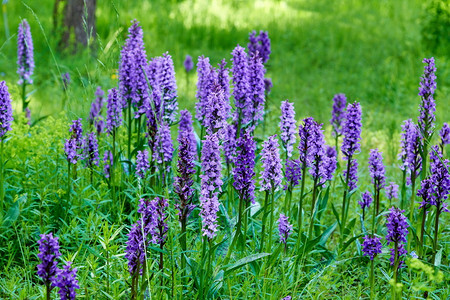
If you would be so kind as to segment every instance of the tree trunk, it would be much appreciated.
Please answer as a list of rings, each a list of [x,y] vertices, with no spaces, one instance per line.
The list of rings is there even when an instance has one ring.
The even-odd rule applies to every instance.
[[[74,46],[75,52],[79,44],[86,46],[90,45],[96,36],[96,20],[95,16],[96,4],[96,0],[66,0],[64,11],[64,21],[63,19],[64,30],[60,46],[63,48],[67,48],[69,46]],[[56,2],[60,2],[60,0],[56,0]]]

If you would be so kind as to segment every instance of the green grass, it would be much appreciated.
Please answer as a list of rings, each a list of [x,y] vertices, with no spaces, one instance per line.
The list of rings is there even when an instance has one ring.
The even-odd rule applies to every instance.
[[[108,292],[113,299],[123,299],[129,278],[123,253],[129,224],[135,221],[136,188],[130,185],[125,188],[123,195],[130,202],[123,216],[116,217],[106,183],[99,176],[95,187],[89,187],[87,170],[80,169],[73,193],[74,204],[65,203],[66,161],[63,152],[63,143],[68,134],[68,123],[75,118],[87,118],[96,87],[100,84],[105,90],[116,86],[119,55],[131,20],[136,19],[141,22],[148,57],[158,56],[168,50],[174,60],[179,90],[179,106],[194,111],[196,74],[191,72],[188,87],[182,63],[186,54],[209,56],[214,64],[225,58],[229,61],[232,49],[238,44],[246,47],[249,31],[256,29],[268,30],[272,44],[272,50],[267,77],[271,77],[274,83],[265,120],[265,136],[259,128],[258,137],[262,139],[278,130],[280,101],[287,99],[294,101],[298,120],[310,115],[325,124],[326,134],[330,138],[331,99],[335,93],[345,93],[350,101],[360,101],[363,108],[363,130],[362,153],[358,155],[360,170],[360,188],[354,197],[350,215],[357,216],[356,197],[371,186],[367,166],[369,149],[377,147],[382,150],[389,180],[400,183],[401,173],[396,166],[401,122],[409,117],[416,121],[420,99],[417,93],[423,66],[421,58],[435,56],[437,68],[437,129],[449,119],[450,87],[449,57],[429,52],[421,40],[421,20],[424,13],[422,1],[364,1],[360,0],[316,1],[217,1],[137,1],[98,1],[97,16],[97,49],[92,56],[86,51],[74,55],[58,52],[56,35],[52,31],[52,0],[11,1],[6,5],[12,37],[6,41],[3,27],[0,25],[0,79],[7,82],[14,101],[16,122],[7,145],[7,202],[11,213],[17,213],[15,221],[4,224],[0,237],[0,298],[41,299],[45,290],[37,282],[35,269],[38,233],[58,230],[64,259],[73,259],[79,270],[81,293],[85,298],[106,299],[103,283],[107,280],[106,257],[110,257],[111,288]],[[339,298],[343,299],[368,298],[368,261],[362,258],[358,244],[353,243],[342,257],[329,263],[317,248],[311,255],[321,259],[322,266],[310,259],[311,272],[305,273],[298,279],[293,277],[293,263],[289,255],[280,254],[277,261],[266,269],[256,262],[220,278],[223,260],[218,256],[216,277],[222,285],[218,291],[223,299],[279,299],[291,293],[314,299]],[[31,97],[32,118],[49,117],[30,129],[19,114],[20,92],[16,70],[16,29],[22,17],[30,22],[34,42],[36,67]],[[412,279],[436,288],[435,298],[449,296],[448,284],[450,277],[447,267],[443,284],[424,275],[405,274],[405,284],[410,290],[408,297],[418,297],[424,294],[411,291]],[[385,252],[376,269],[380,300],[388,297],[390,269]],[[73,79],[68,92],[68,110],[60,110],[64,96],[59,76],[68,71]],[[443,215],[440,240],[445,254],[449,253],[449,218]],[[193,253],[199,250],[198,224],[191,224]],[[321,221],[323,229],[336,221],[329,208]],[[339,205],[343,188],[338,182],[331,201]],[[181,282],[174,282],[168,289],[179,295],[183,290]],[[256,241],[244,253],[233,256],[233,262],[253,252]],[[108,138],[104,136],[100,141],[101,153],[108,148]],[[338,236],[332,235],[328,243],[333,248],[338,242]],[[153,280],[150,291],[157,293],[159,286]],[[174,238],[174,258],[180,250]],[[360,223],[357,218],[354,233],[358,235]],[[177,228],[178,224],[172,215],[171,228]],[[229,224],[224,213],[219,224]],[[289,247],[292,255],[295,241],[291,238]]]

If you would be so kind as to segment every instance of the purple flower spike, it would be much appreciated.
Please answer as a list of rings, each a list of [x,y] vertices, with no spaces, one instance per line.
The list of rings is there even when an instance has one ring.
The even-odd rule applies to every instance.
[[[71,125],[70,126],[69,132],[71,133],[71,139],[73,139],[75,141],[77,149],[81,149],[83,142],[83,138],[82,133],[83,135],[82,123],[82,119],[80,118],[76,120],[73,120]]]
[[[106,125],[107,129],[107,132],[111,134],[114,131],[122,124],[122,108],[117,89],[113,88],[108,91],[107,108],[107,121]]]
[[[66,261],[63,269],[59,270],[58,274],[56,278],[55,286],[61,288],[58,292],[61,300],[74,300],[76,297],[76,293],[75,289],[79,289],[78,281],[77,277],[77,269],[72,267],[72,262]]]
[[[360,104],[356,102],[347,106],[346,118],[343,125],[342,130],[342,134],[344,135],[343,144],[341,150],[344,155],[344,159],[349,160],[347,159],[351,157],[356,153],[354,152],[360,151],[361,129],[362,128],[361,117],[362,113]]]
[[[333,179],[333,175],[337,168],[337,153],[334,147],[326,146],[326,154],[325,152],[326,157],[324,169],[324,175],[326,180],[330,181]]]
[[[87,137],[86,138],[84,145],[85,149],[84,150],[84,156],[88,167],[91,168],[95,165],[96,166],[100,165],[99,164],[98,143],[97,138],[95,133],[89,133]]]
[[[225,129],[223,145],[225,160],[227,164],[230,164],[234,163],[236,154],[236,129],[234,125],[235,124],[226,124]]]
[[[225,98],[224,91],[222,90],[220,85],[216,84],[212,88],[207,98],[206,105],[204,109],[204,119],[203,124],[206,128],[206,132],[210,135],[216,132],[219,132],[219,136],[222,136],[224,133],[224,127],[227,125],[226,120],[228,119],[230,110],[229,102]]]
[[[435,194],[436,206],[438,210],[448,211],[447,206],[444,202],[448,197],[450,190],[450,162],[448,159],[444,159],[442,154],[439,149],[437,145],[431,147],[430,157],[431,179],[435,187]]]
[[[221,87],[224,93],[224,96],[226,103],[227,106],[230,107],[230,82],[229,69],[225,67],[227,63],[225,59],[224,59],[217,65],[219,65],[219,69],[217,70],[218,74],[218,83]]]
[[[231,53],[233,57],[232,60],[232,81],[234,86],[233,90],[233,94],[235,103],[236,110],[235,119],[236,123],[241,118],[241,124],[247,124],[250,120],[246,117],[250,115],[247,111],[251,108],[249,104],[249,97],[248,95],[250,86],[249,79],[249,71],[248,60],[247,55],[244,48],[238,45]]]
[[[401,144],[402,150],[400,156],[404,162],[404,166],[410,175],[417,179],[422,167],[422,159],[420,154],[421,148],[420,134],[417,126],[410,120],[406,120],[402,126],[403,131],[402,136]],[[411,184],[411,179],[412,178],[408,177],[407,184]]]
[[[62,73],[61,75],[62,79],[63,87],[64,90],[67,90],[71,80],[70,75],[67,71],[66,73]]]
[[[442,128],[439,132],[439,133],[441,140],[441,152],[443,152],[443,149],[445,145],[450,144],[450,127],[448,123],[444,123]]]
[[[151,242],[162,247],[163,247],[166,242],[168,228],[167,221],[168,216],[167,212],[168,204],[167,200],[161,197],[157,197],[149,203],[153,207],[154,221],[153,219],[154,225],[150,232],[152,236]]]
[[[369,169],[370,175],[372,179],[372,183],[375,184],[376,189],[379,190],[385,187],[385,169],[383,163],[382,153],[377,150],[379,149],[371,149],[370,151],[369,162]]]
[[[342,135],[342,127],[345,120],[346,104],[347,99],[345,95],[346,94],[336,94],[333,99],[333,103],[332,118],[330,122],[333,128],[332,133],[333,137],[338,137]]]
[[[382,245],[379,237],[372,237],[368,235],[364,236],[364,241],[362,245],[363,247],[362,251],[363,249],[364,256],[368,256],[372,261],[376,256],[376,255],[382,253]]]
[[[186,57],[184,63],[184,67],[187,73],[188,73],[193,69],[194,65],[192,58],[190,55],[186,55]]]
[[[263,166],[263,170],[261,173],[260,179],[261,191],[272,191],[276,190],[278,186],[280,186],[283,177],[281,161],[279,151],[279,147],[276,135],[272,135],[263,144],[263,148],[261,154],[261,159]]]
[[[219,203],[218,198],[223,183],[221,177],[221,172],[222,168],[221,164],[219,138],[215,135],[207,135],[204,141],[201,158],[201,165],[203,174],[200,175],[201,179],[201,191],[200,196],[201,210],[200,214],[202,218],[202,227],[203,235],[208,237],[209,240],[213,239],[216,235],[218,225],[217,222],[217,213],[219,209]]]
[[[358,176],[358,163],[356,159],[353,159],[349,162],[348,162],[350,165],[350,170],[348,178],[349,179],[348,184],[349,192],[350,192],[357,188]],[[343,174],[345,179],[347,176],[347,169],[344,169]]]
[[[286,151],[288,157],[292,157],[293,146],[295,143],[297,130],[295,116],[294,105],[287,100],[281,103],[281,114],[279,126],[281,132],[280,137],[283,146]]]
[[[430,59],[423,59],[423,63],[427,64],[424,68],[424,74],[421,79],[419,90],[419,95],[423,99],[419,107],[420,114],[418,120],[418,124],[422,139],[426,139],[432,135],[435,125],[434,123],[436,118],[435,116],[436,106],[434,98],[434,94],[437,86],[436,83],[436,74],[435,60],[432,56]]]
[[[113,163],[113,155],[111,151],[107,150],[108,151],[105,151],[103,160],[104,164],[104,173],[106,178],[108,178],[110,177],[110,173]]]
[[[71,139],[66,139],[65,145],[64,146],[64,150],[67,157],[68,162],[74,164],[76,164],[78,160],[77,145],[75,139],[69,138]]]
[[[245,134],[239,138],[237,145],[238,149],[236,158],[235,167],[233,170],[234,180],[233,185],[237,191],[241,199],[249,202],[254,203],[254,198],[255,182],[254,178],[255,174],[255,157],[256,143],[253,138],[253,137],[249,132],[245,132]]]
[[[17,72],[20,77],[18,83],[19,85],[26,84],[32,84],[33,80],[31,78],[35,67],[33,51],[33,43],[29,23],[24,19],[19,25],[17,43],[17,49],[18,61],[17,59],[18,68]]]
[[[268,35],[268,32],[264,31],[260,31],[259,35],[257,37],[256,32],[257,31],[252,31],[249,36],[249,42],[248,44],[249,54],[253,55],[257,53],[260,58],[261,56],[262,61],[264,64],[269,60],[271,52],[271,44],[270,39]]]
[[[89,117],[89,122],[90,126],[94,126],[97,132],[97,135],[100,135],[103,131],[105,125],[102,114],[102,110],[104,105],[104,91],[100,88],[102,87],[97,87],[95,94],[96,97],[94,101],[92,102]]]
[[[196,109],[196,117],[202,125],[205,114],[205,110],[208,96],[210,91],[211,82],[210,81],[210,74],[213,70],[208,57],[202,56],[198,57],[197,70],[198,81],[197,82],[197,91],[196,96],[197,100]]]
[[[5,81],[1,81],[0,84],[0,139],[4,139],[5,136],[7,132],[11,130],[11,123],[14,119],[13,118],[13,113],[11,104],[11,100],[7,85],[6,85]]]
[[[178,215],[181,221],[186,219],[195,206],[191,203],[194,190],[193,187],[193,176],[196,172],[194,162],[194,151],[197,156],[196,149],[192,149],[193,146],[187,135],[182,133],[180,129],[178,140],[179,145],[178,152],[178,159],[177,168],[178,174],[174,180],[174,190],[179,198],[179,202],[175,206],[179,211]]]
[[[403,244],[407,242],[406,237],[408,233],[407,227],[408,229],[409,225],[407,222],[407,218],[403,215],[404,211],[399,209],[393,206],[390,210],[390,214],[388,215],[386,224],[387,228],[387,233],[386,240],[389,242],[394,244],[391,249],[391,255],[390,262],[392,266],[395,264],[396,259],[399,261],[398,267],[401,268],[404,262],[400,260],[402,256],[406,254],[407,252]],[[395,256],[395,247],[398,251],[397,258]]]
[[[161,91],[163,96],[164,110],[163,120],[167,122],[170,125],[175,122],[178,108],[177,95],[177,87],[175,77],[174,65],[171,56],[167,52],[163,54],[161,61],[160,72],[160,79],[159,77]]]
[[[273,82],[272,82],[271,78],[264,78],[265,93],[268,94],[270,93],[273,86]]]
[[[172,159],[174,150],[172,141],[171,136],[170,128],[164,121],[158,129],[158,132],[156,136],[156,139],[153,151],[153,160],[159,165],[163,165],[162,169],[166,171],[170,170],[170,166]]]
[[[283,244],[286,244],[289,236],[291,234],[293,227],[294,226],[290,224],[288,220],[288,217],[283,214],[280,214],[280,217],[278,221],[278,225],[280,240]]]
[[[141,179],[144,179],[146,174],[150,167],[149,161],[148,156],[149,158],[149,154],[147,149],[142,150],[144,151],[139,151],[137,152],[136,163],[136,176]]]
[[[373,201],[373,200],[372,196],[370,192],[367,191],[362,194],[362,201],[358,201],[359,206],[360,205],[362,210],[366,210],[365,209],[370,207],[370,205]]]
[[[428,177],[421,181],[421,187],[422,188],[417,191],[417,196],[421,197],[422,199],[419,209],[423,208],[427,210],[433,205],[436,205],[436,195],[435,197],[436,190],[431,177]]]
[[[398,199],[399,195],[398,196],[399,186],[394,182],[390,182],[390,183],[386,188],[386,197],[390,200],[394,199]]]
[[[178,141],[180,144],[180,141],[181,137],[185,138],[188,140],[189,146],[188,148],[190,152],[190,154],[193,160],[197,159],[198,154],[197,153],[197,142],[196,140],[192,122],[192,117],[191,113],[187,110],[183,110],[180,112],[179,133]]]
[[[58,271],[57,264],[58,264],[57,260],[61,255],[59,248],[58,237],[53,237],[52,233],[47,234],[40,234],[41,239],[38,241],[39,247],[39,254],[37,255],[41,262],[37,267],[38,271],[37,272],[38,276],[41,277],[45,285],[48,285],[53,282]]]
[[[292,188],[298,185],[302,177],[302,171],[300,162],[297,160],[288,159],[286,162],[286,172],[285,177],[287,182],[284,188],[285,190],[288,189],[289,185],[293,186],[292,187]]]
[[[249,115],[248,116],[244,114],[244,118],[252,122],[251,128],[254,129],[258,123],[262,121],[263,119],[265,100],[265,95],[264,76],[265,72],[264,67],[260,58],[255,54],[250,58],[248,67],[249,75],[249,82],[248,97],[252,104],[250,108],[245,110]]]

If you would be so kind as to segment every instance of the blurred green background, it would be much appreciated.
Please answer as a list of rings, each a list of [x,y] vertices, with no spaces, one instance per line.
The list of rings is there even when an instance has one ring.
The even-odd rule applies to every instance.
[[[386,144],[392,144],[388,161],[395,158],[401,122],[408,118],[417,119],[419,101],[418,88],[423,69],[422,58],[432,56],[436,57],[438,89],[436,93],[437,109],[437,130],[449,117],[449,91],[450,81],[448,47],[448,37],[444,36],[450,22],[448,4],[444,1],[425,2],[421,0],[400,1],[326,0],[309,1],[295,0],[280,1],[272,0],[251,1],[165,0],[142,1],[109,0],[97,1],[97,49],[76,54],[60,53],[57,47],[57,33],[52,31],[52,18],[53,0],[8,1],[5,6],[12,37],[6,39],[1,25],[0,79],[7,81],[15,100],[20,100],[16,69],[16,33],[18,24],[23,17],[30,22],[34,43],[36,65],[31,106],[33,119],[50,114],[55,115],[60,112],[63,93],[60,77],[61,72],[69,72],[72,78],[69,94],[68,118],[87,117],[96,86],[100,85],[106,90],[117,85],[116,73],[121,49],[131,20],[137,18],[144,30],[144,38],[148,57],[157,56],[168,50],[174,59],[180,96],[179,107],[193,110],[195,104],[196,74],[191,71],[188,82],[183,67],[184,55],[189,54],[195,58],[200,55],[209,56],[214,65],[225,57],[229,62],[231,50],[238,44],[246,47],[251,30],[268,30],[272,44],[272,53],[268,65],[268,77],[272,78],[274,86],[270,96],[266,124],[274,127],[278,124],[279,104],[284,99],[294,100],[298,119],[308,116],[313,116],[328,126],[333,94],[345,93],[350,101],[360,101],[363,107],[364,147],[380,147],[386,149]],[[442,5],[444,12],[432,5]]]

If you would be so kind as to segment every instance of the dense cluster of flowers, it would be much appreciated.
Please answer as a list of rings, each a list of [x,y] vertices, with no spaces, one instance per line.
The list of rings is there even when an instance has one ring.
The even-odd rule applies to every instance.
[[[11,104],[11,100],[7,85],[6,85],[5,81],[1,81],[0,84],[0,139],[2,139],[3,140],[7,132],[11,130],[11,123],[14,119],[13,116],[13,112]]]
[[[426,58],[422,60],[426,65],[424,68],[424,74],[421,79],[419,90],[419,95],[422,99],[419,109],[420,113],[418,120],[418,124],[422,138],[425,139],[429,137],[433,132],[435,125],[434,123],[436,118],[435,116],[436,106],[434,98],[434,94],[437,86],[436,83],[436,78],[435,71],[436,73],[435,61],[433,57],[428,59]]]
[[[77,273],[77,268],[72,268],[72,262],[66,262],[63,268],[58,273],[56,277],[55,286],[60,288],[58,292],[61,300],[74,300],[76,297],[76,292],[75,290],[80,288],[78,284]]]
[[[386,188],[386,197],[390,200],[394,199],[398,199],[399,197],[398,193],[399,191],[399,186],[394,182],[390,182],[390,183]]]
[[[281,120],[279,124],[280,130],[281,132],[280,137],[283,146],[286,152],[288,157],[292,156],[293,147],[294,143],[295,145],[297,128],[296,125],[294,105],[287,100],[281,102],[281,114],[280,118]]]
[[[255,159],[256,143],[250,133],[246,132],[243,136],[240,137],[237,143],[237,155],[235,164],[235,168],[233,170],[234,180],[233,185],[242,199],[246,201],[254,203],[255,179],[254,181],[255,171]]]
[[[190,55],[186,55],[184,62],[184,67],[187,73],[188,73],[193,69],[194,65],[192,58]]]
[[[149,154],[147,149],[143,149],[145,150],[139,151],[137,152],[136,161],[136,173],[135,173],[138,178],[144,179],[146,174],[150,167],[149,161],[148,156],[149,158]]]
[[[293,227],[294,226],[290,224],[288,220],[289,218],[283,214],[280,214],[280,218],[278,220],[278,227],[280,239],[281,243],[286,244],[289,236],[291,234]]]
[[[384,188],[385,184],[385,169],[383,163],[382,153],[377,150],[379,149],[371,149],[370,151],[369,162],[369,169],[370,175],[372,179],[372,182],[377,190]]]
[[[367,191],[363,193],[361,198],[362,200],[363,201],[358,201],[358,203],[361,207],[362,210],[369,208],[370,204],[374,201],[373,200],[372,196],[370,192]]]
[[[45,285],[55,282],[55,277],[58,272],[58,263],[57,259],[61,256],[59,243],[58,242],[58,237],[54,237],[52,233],[47,234],[41,234],[38,242],[39,246],[39,250],[38,257],[42,262],[37,266],[37,273],[39,277],[43,280]]]
[[[111,134],[122,124],[122,108],[120,98],[119,99],[119,94],[117,89],[113,88],[108,91],[107,106],[107,119],[106,124],[107,132]]]
[[[364,237],[364,241],[362,245],[363,249],[364,256],[368,256],[372,261],[374,259],[376,255],[382,253],[382,245],[379,237],[371,236],[367,235]]]
[[[387,233],[386,240],[394,245],[390,249],[391,253],[390,262],[393,266],[397,261],[399,269],[402,267],[403,263],[400,258],[408,252],[403,245],[407,242],[406,237],[408,233],[408,229],[409,225],[405,216],[403,215],[404,211],[399,209],[395,207],[392,207],[388,216],[386,224],[387,228]]]
[[[282,166],[279,152],[279,148],[277,139],[276,134],[268,138],[263,144],[263,148],[261,152],[261,158],[263,169],[261,173],[260,180],[261,191],[271,191],[277,189],[278,186],[280,186],[283,176],[282,171]]]
[[[102,114],[102,112],[104,104],[104,92],[101,87],[97,87],[95,94],[96,97],[94,101],[92,102],[89,117],[89,123],[91,127],[93,126],[96,130],[98,135],[103,132],[105,125],[104,120]]]
[[[346,94],[336,94],[333,99],[332,118],[330,122],[333,128],[332,132],[333,136],[338,137],[342,134],[342,127],[345,119],[346,103],[347,99],[345,95]]]
[[[17,54],[18,58],[17,60],[18,68],[17,72],[19,76],[18,84],[32,84],[33,82],[32,77],[35,66],[33,50],[33,43],[29,24],[24,18],[19,25],[18,33],[17,38]]]
[[[257,31],[252,31],[249,36],[249,42],[248,44],[249,54],[254,55],[258,54],[257,55],[261,57],[262,61],[264,64],[269,60],[271,52],[271,45],[269,36],[267,31],[263,31],[261,30],[258,36],[256,32]]]

